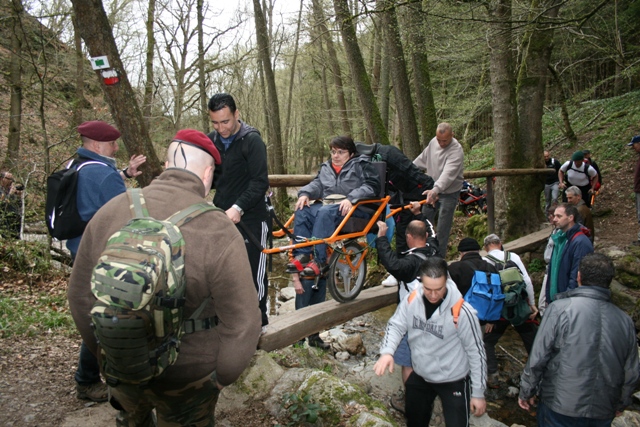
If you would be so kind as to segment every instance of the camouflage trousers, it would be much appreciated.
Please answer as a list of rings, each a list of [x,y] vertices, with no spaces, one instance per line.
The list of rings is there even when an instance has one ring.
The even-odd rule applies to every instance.
[[[142,387],[134,385],[121,384],[116,387],[110,389],[110,393],[121,405],[124,409],[117,418],[116,426],[121,427],[151,427],[156,426],[152,411],[156,409],[157,427],[213,427],[215,423],[214,414],[220,391],[216,385],[215,371],[212,375],[185,385],[179,388],[167,388],[163,386],[154,386]]]

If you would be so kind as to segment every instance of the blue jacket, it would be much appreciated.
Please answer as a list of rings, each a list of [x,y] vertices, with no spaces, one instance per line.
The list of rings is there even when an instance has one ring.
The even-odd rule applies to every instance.
[[[582,225],[577,223],[567,231],[567,242],[562,253],[558,274],[558,279],[557,292],[560,293],[578,287],[577,280],[577,274],[581,259],[586,255],[595,251],[590,240],[585,234],[580,232]],[[551,304],[550,291],[550,287],[546,287],[546,301]],[[550,272],[550,266],[548,266],[548,272]]]
[[[114,197],[126,191],[124,182],[116,166],[115,159],[106,157],[81,147],[76,151],[79,158],[101,162],[102,164],[93,164],[84,166],[80,171],[78,175],[77,200],[78,211],[82,220],[89,221],[100,208]],[[66,245],[75,259],[80,242],[82,236],[67,240]]]

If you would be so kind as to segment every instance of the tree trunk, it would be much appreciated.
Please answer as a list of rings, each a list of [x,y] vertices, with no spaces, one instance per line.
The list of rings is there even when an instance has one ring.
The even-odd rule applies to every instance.
[[[553,29],[547,29],[548,24],[540,24],[533,27],[525,33],[521,50],[523,54],[518,76],[517,87],[518,124],[519,134],[517,141],[517,151],[521,153],[520,162],[516,166],[524,168],[536,167],[544,168],[542,133],[542,120],[548,69],[552,49],[553,35]],[[531,194],[538,194],[544,189],[544,180],[539,177],[527,176],[522,179],[522,186],[529,189],[529,195],[525,208],[529,209],[529,214],[510,222],[509,228],[515,237],[537,229],[539,221],[545,218],[540,205],[540,197],[531,197]],[[544,16],[546,22],[551,21],[557,17],[560,5],[560,0],[549,0],[543,1],[533,0],[531,9],[530,18]]]
[[[422,149],[426,148],[431,139],[435,136],[437,125],[436,109],[435,105],[428,61],[428,57],[426,48],[427,44],[425,33],[427,29],[426,13],[422,11],[422,7],[420,3],[408,3],[405,13],[408,23],[409,50],[413,71],[413,85],[416,96],[417,112],[419,120],[421,136],[420,140]]]
[[[490,26],[491,32],[488,38],[488,42],[490,50],[490,67],[492,94],[492,104],[495,150],[495,165],[497,169],[505,169],[519,167],[522,163],[522,155],[517,148],[518,134],[517,108],[516,101],[516,83],[514,73],[514,59],[512,55],[511,0],[492,0],[486,4],[491,22]],[[519,224],[513,224],[529,216],[532,196],[522,185],[524,181],[520,178],[511,178],[497,177],[495,188],[495,199],[496,231],[506,240],[519,234],[513,230]]]
[[[347,104],[343,88],[343,83],[340,66],[332,37],[325,23],[325,16],[321,0],[312,0],[313,14],[317,31],[321,36],[327,46],[328,58],[332,71],[340,113],[342,132],[346,135],[351,135],[351,128],[349,120]]]
[[[152,113],[152,109],[154,89],[154,75],[153,62],[156,42],[155,41],[154,29],[155,15],[156,0],[148,0],[148,11],[146,24],[147,38],[147,47],[145,65],[146,78],[144,91],[143,106],[143,113],[146,129],[150,129],[150,122]]]
[[[563,122],[564,130],[563,132],[565,136],[571,143],[573,145],[577,144],[577,137],[575,133],[572,128],[566,103],[566,93],[563,82],[557,72],[553,66],[549,65],[549,69],[554,80],[558,88],[556,95],[558,99],[557,100],[560,106],[561,110],[561,115]]]
[[[79,30],[76,16],[72,13],[72,23],[74,31],[75,61],[76,59],[76,81],[75,100],[73,110],[73,124],[76,126],[80,125],[83,121],[83,112],[86,102],[84,95],[84,74],[85,58],[82,49],[82,41]]]
[[[367,129],[371,140],[383,144],[389,144],[389,138],[386,129],[383,124],[371,87],[362,56],[357,40],[356,34],[349,11],[347,0],[333,0],[336,15],[336,19],[341,31],[345,52],[351,71],[354,85],[359,98]]]
[[[416,158],[422,150],[420,148],[420,138],[418,132],[408,76],[402,43],[398,26],[395,4],[393,0],[379,0],[380,5],[384,8],[382,15],[387,51],[390,57],[390,67],[399,122],[399,128],[403,152],[411,159]]]
[[[275,163],[273,164],[272,173],[279,174],[286,174],[286,168],[283,154],[281,125],[279,107],[274,73],[271,64],[269,42],[266,19],[260,4],[260,0],[253,0],[257,42],[258,48],[258,55],[263,68],[267,94],[266,100],[270,133],[269,138],[270,147],[274,152]],[[287,203],[287,197],[285,189],[279,189],[276,193],[276,204],[284,207]]]
[[[21,21],[24,10],[21,0],[12,0],[12,15],[10,20],[12,28],[11,35],[11,43],[10,76],[9,74],[10,88],[9,129],[6,155],[2,165],[2,169],[6,170],[10,169],[15,170],[19,156],[21,132],[22,98],[23,100],[22,87],[22,55],[23,31]]]
[[[129,155],[142,154],[147,157],[147,161],[141,168],[143,173],[138,177],[138,181],[142,187],[148,185],[154,177],[158,176],[162,172],[162,168],[154,149],[144,122],[141,111],[136,100],[136,95],[131,86],[121,60],[106,13],[100,0],[72,0],[74,11],[77,17],[82,37],[92,57],[107,56],[111,69],[117,71],[119,75],[119,83],[112,85],[106,85],[102,79],[100,71],[96,71],[116,125],[122,133],[122,138]]]
[[[377,94],[380,101],[380,112],[384,128],[389,132],[390,108],[390,74],[389,57],[386,53],[386,51],[383,46],[383,52],[381,60],[380,82]]]
[[[291,139],[290,126],[293,94],[293,90],[297,58],[298,54],[300,31],[303,6],[303,0],[301,0],[297,23],[296,36],[292,61],[290,72],[290,77],[288,93],[287,112],[285,126],[285,137],[283,143],[283,153],[285,157],[288,150],[288,145],[287,141]]]

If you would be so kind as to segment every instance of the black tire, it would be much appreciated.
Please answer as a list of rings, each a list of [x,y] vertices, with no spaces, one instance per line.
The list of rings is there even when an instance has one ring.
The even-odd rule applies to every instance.
[[[350,241],[342,248],[336,248],[333,253],[329,261],[329,270],[327,274],[327,283],[328,289],[333,299],[339,302],[346,302],[354,300],[359,294],[363,288],[366,278],[367,264],[365,259],[360,260],[365,254],[361,245],[355,241]],[[356,269],[353,267],[359,263]]]

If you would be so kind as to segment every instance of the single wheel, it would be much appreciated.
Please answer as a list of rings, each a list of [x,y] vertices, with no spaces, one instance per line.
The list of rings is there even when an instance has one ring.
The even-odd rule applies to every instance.
[[[366,247],[355,241],[351,241],[345,244],[343,248],[336,248],[333,253],[329,261],[329,270],[327,274],[327,283],[328,289],[333,299],[339,302],[347,302],[355,299],[363,288],[365,282],[367,269],[366,260]]]

